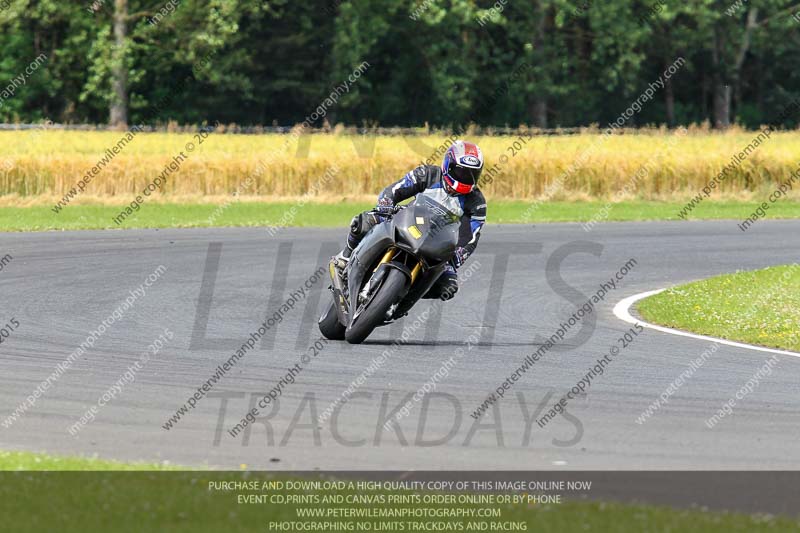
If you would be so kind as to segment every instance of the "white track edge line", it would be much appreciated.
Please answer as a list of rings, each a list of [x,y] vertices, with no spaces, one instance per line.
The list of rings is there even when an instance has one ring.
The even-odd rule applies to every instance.
[[[800,353],[752,345],[709,336],[696,334],[676,329],[660,326],[646,322],[631,315],[630,309],[636,302],[653,295],[658,294],[666,290],[662,288],[633,295],[625,298],[617,303],[613,309],[614,315],[622,321],[633,324],[637,323],[646,328],[670,334],[708,341],[712,341],[717,343],[735,347],[795,357],[800,357]]]

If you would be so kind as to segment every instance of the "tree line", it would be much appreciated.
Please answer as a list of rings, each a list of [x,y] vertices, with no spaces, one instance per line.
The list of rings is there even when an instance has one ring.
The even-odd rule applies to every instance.
[[[6,94],[0,107],[0,122],[109,123],[113,125],[218,122],[245,125],[292,125],[300,122],[361,63],[371,66],[318,122],[362,126],[452,126],[473,123],[488,127],[530,125],[544,128],[607,125],[649,88],[655,92],[627,122],[627,126],[704,123],[723,129],[736,122],[751,128],[767,123],[796,128],[800,116],[777,116],[800,92],[800,3],[782,0],[346,0],[317,0],[310,2],[231,0],[8,0],[0,4],[0,97],[37,57],[46,56],[46,63]],[[664,74],[680,57],[681,69],[666,78]],[[211,58],[204,69],[195,68],[203,58]]]

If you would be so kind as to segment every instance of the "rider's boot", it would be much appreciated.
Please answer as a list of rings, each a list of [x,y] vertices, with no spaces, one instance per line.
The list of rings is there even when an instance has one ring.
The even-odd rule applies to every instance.
[[[348,263],[354,247],[351,247],[351,239],[348,235],[348,240],[344,248],[337,255],[333,256],[332,261],[335,267],[339,270],[340,274],[344,271]]]

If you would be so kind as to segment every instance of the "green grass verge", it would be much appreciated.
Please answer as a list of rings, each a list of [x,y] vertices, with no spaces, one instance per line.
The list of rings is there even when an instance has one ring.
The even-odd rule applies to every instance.
[[[81,469],[87,472],[0,472],[0,513],[3,530],[17,533],[50,531],[69,532],[103,531],[124,532],[158,531],[195,533],[225,531],[270,531],[269,522],[292,521],[309,522],[309,518],[298,518],[297,508],[413,508],[420,504],[360,503],[275,503],[268,500],[246,503],[239,500],[238,495],[288,494],[301,495],[328,493],[337,496],[407,494],[412,493],[380,490],[366,491],[353,486],[321,492],[300,488],[291,491],[266,489],[252,490],[210,490],[209,481],[297,481],[301,479],[256,472],[161,471],[157,472],[89,472],[108,467],[114,469],[125,464],[93,459],[63,458],[34,454],[0,453],[0,467],[27,466]],[[470,520],[526,523],[528,531],[548,533],[577,532],[662,532],[669,531],[714,533],[767,531],[777,533],[798,531],[800,522],[787,517],[716,512],[694,509],[674,509],[661,506],[568,501],[559,505],[446,503],[421,505],[427,508],[492,508],[501,510],[500,519],[448,518],[448,522],[462,523],[463,528],[449,530],[474,531],[465,526]],[[372,518],[372,523],[403,522],[405,518]],[[358,522],[361,518],[327,518],[331,521]],[[384,525],[382,531],[413,531]],[[135,465],[137,469],[162,468],[156,465]],[[422,518],[415,521],[428,522],[442,519]]]
[[[346,202],[331,204],[307,203],[301,206],[290,202],[270,203],[232,203],[224,209],[214,205],[168,204],[145,204],[119,225],[112,221],[125,206],[93,205],[71,205],[56,215],[48,206],[0,208],[0,227],[4,231],[30,231],[127,228],[209,227],[286,225],[308,227],[345,227],[354,214],[372,207],[372,203]],[[598,201],[586,202],[544,202],[531,209],[531,203],[519,201],[489,201],[489,223],[521,223],[611,221],[678,220],[677,214],[684,204],[669,202],[632,201],[613,204]],[[757,205],[752,202],[728,201],[710,201],[701,204],[692,212],[690,219],[729,219],[741,221],[751,214]],[[769,212],[769,218],[800,218],[800,202],[787,201],[773,204]]]
[[[269,494],[275,491],[231,491],[209,490],[209,481],[285,481],[291,478],[255,472],[165,471],[175,468],[157,464],[127,463],[89,458],[62,457],[26,452],[0,452],[0,492],[0,514],[4,530],[19,532],[60,531],[64,532],[107,531],[164,531],[197,533],[207,531],[267,531],[268,521],[310,520],[296,517],[297,508],[334,507],[360,508],[388,506],[379,504],[348,505],[340,504],[241,503],[238,494]],[[500,508],[503,522],[526,522],[528,531],[551,533],[586,531],[630,533],[671,531],[692,532],[797,532],[800,522],[784,517],[671,509],[666,507],[610,503],[568,502],[560,504],[534,505],[437,504],[424,507],[475,508]],[[327,492],[338,495],[399,494],[383,490],[369,491],[348,487]],[[74,472],[29,472],[32,470],[69,470]],[[302,489],[290,494],[309,494],[315,491]],[[413,507],[414,503],[393,505],[388,507]],[[141,472],[109,472],[109,470],[137,470]]]
[[[65,457],[39,453],[12,451],[0,451],[0,471],[151,471],[174,470],[179,468],[166,463],[162,464],[156,464],[136,462],[131,463],[110,461],[92,457]]]
[[[800,290],[800,265],[772,267],[756,271],[723,275],[673,288],[639,302],[638,309],[643,318],[651,322],[697,333],[765,346],[786,349],[800,352],[800,306],[797,301]]]

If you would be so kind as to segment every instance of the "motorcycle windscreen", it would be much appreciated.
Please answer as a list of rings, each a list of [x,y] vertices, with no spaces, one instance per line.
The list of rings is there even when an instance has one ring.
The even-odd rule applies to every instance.
[[[460,224],[459,218],[444,207],[428,197],[420,195],[410,204],[396,215],[393,220],[396,236],[396,241],[399,246],[406,249],[415,255],[423,257],[430,264],[442,263],[452,258],[458,242]]]

